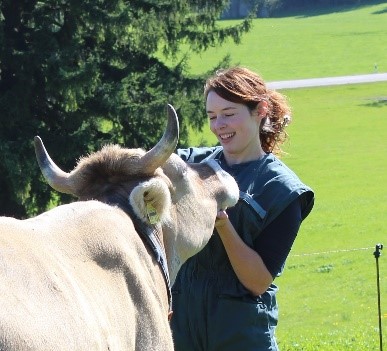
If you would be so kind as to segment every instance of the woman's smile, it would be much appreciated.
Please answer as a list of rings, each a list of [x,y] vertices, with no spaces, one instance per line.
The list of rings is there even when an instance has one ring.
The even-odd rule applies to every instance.
[[[233,133],[229,133],[221,134],[218,135],[220,139],[223,143],[223,141],[228,141],[236,134],[234,131]]]

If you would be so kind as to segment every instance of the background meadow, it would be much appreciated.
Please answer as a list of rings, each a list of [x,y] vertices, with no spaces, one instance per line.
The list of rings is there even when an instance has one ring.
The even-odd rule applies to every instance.
[[[387,245],[387,225],[385,220],[387,212],[386,156],[387,146],[387,83],[368,84],[286,91],[294,110],[294,124],[289,128],[290,140],[286,148],[289,154],[283,158],[316,193],[315,207],[311,215],[304,223],[288,260],[285,274],[276,281],[281,288],[279,295],[281,318],[278,332],[279,340],[290,350],[378,350],[378,317],[377,302],[375,244],[381,242]],[[387,249],[379,259],[383,323],[383,333],[387,338]],[[307,344],[309,348],[304,348],[303,343]]]
[[[220,58],[230,54],[232,63],[240,63],[257,71],[268,81],[322,77],[372,73],[376,71],[387,72],[387,2],[375,1],[368,1],[371,5],[356,7],[339,7],[334,13],[324,14],[317,11],[279,18],[261,18],[254,21],[253,29],[243,37],[241,45],[236,45],[231,41],[219,48],[213,48],[201,55],[191,56],[190,65],[192,73],[203,73],[218,63]],[[237,21],[221,21],[221,26],[227,26]]]
[[[387,89],[387,82],[289,90],[281,91],[288,97],[293,109],[293,121],[288,130],[290,137],[284,149],[287,153],[282,159],[316,192],[316,201],[314,209],[303,225],[290,255],[283,275],[275,280],[279,287],[280,320],[277,335],[281,350],[324,350],[379,350],[376,272],[375,243],[384,243],[385,247],[379,259],[383,334],[385,346],[387,338]],[[239,46],[230,43],[205,55],[191,57],[192,73],[209,70],[224,54],[230,54],[232,62],[247,66],[259,72],[268,81],[371,73],[375,71],[387,72],[387,3],[375,2],[371,5],[358,8],[344,8],[336,13],[255,20],[253,30],[243,38]],[[216,141],[205,129],[201,135],[192,134],[191,144],[212,144]]]

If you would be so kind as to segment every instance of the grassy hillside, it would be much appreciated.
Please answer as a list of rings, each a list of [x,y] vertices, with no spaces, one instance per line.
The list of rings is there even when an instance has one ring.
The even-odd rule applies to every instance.
[[[256,19],[252,29],[243,39],[240,46],[230,42],[219,48],[214,48],[199,56],[192,56],[190,62],[192,73],[202,73],[214,67],[221,58],[230,53],[233,64],[240,63],[259,72],[267,81],[319,77],[359,74],[367,74],[375,71],[375,63],[379,72],[387,72],[387,2],[383,4],[362,7],[356,10],[311,16],[302,16],[282,18]],[[226,26],[235,21],[221,21],[222,25]]]
[[[281,317],[278,333],[280,341],[292,350],[378,350],[378,320],[376,278],[376,260],[373,254],[376,243],[384,242],[386,250],[379,259],[381,275],[382,305],[384,332],[387,336],[387,224],[385,220],[387,212],[387,167],[386,162],[387,140],[387,82],[361,85],[294,90],[286,92],[294,108],[294,122],[289,129],[291,138],[286,148],[290,154],[283,159],[316,192],[316,204],[311,216],[305,221],[290,255],[284,275],[278,279]]]
[[[382,317],[384,345],[387,339],[387,171],[387,82],[381,83],[289,90],[283,92],[288,96],[293,109],[294,122],[289,128],[290,139],[286,146],[287,155],[284,160],[316,193],[316,207],[303,225],[287,263],[284,275],[276,280],[279,286],[280,320],[278,335],[281,351],[300,350],[306,351],[379,350],[376,274],[375,244],[381,242],[386,244],[380,260]],[[276,19],[256,20],[253,31],[246,36],[240,46],[228,45],[191,59],[192,73],[210,70],[221,56],[230,53],[233,63],[239,63],[260,72],[267,81],[371,73],[375,71],[375,62],[379,72],[387,72],[387,2],[352,11],[309,17],[292,17]],[[200,144],[201,139],[210,144],[216,140],[206,131],[201,135],[192,135],[192,144]]]

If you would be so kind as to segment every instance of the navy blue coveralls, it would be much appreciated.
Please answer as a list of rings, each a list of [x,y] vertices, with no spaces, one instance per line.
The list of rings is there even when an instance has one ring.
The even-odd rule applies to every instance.
[[[173,298],[173,314],[171,325],[176,351],[273,351],[278,349],[274,334],[278,316],[276,297],[277,287],[273,283],[261,296],[253,296],[239,281],[232,268],[220,238],[216,231],[204,249],[187,261],[180,270],[172,290]],[[299,212],[299,222],[294,231],[294,237],[287,241],[282,236],[276,245],[283,241],[288,245],[285,256],[280,259],[280,268],[269,269],[274,277],[279,275],[302,220],[307,216],[313,207],[314,199],[313,191],[301,182],[295,174],[271,153],[258,160],[228,167],[224,159],[221,146],[211,148],[192,148],[178,150],[179,156],[188,162],[196,163],[211,158],[217,160],[221,167],[235,177],[241,191],[241,197],[236,206],[227,210],[231,222],[245,243],[259,253],[267,266],[277,266],[269,262],[276,253],[261,251],[269,242],[278,239],[266,235],[264,230],[293,203]]]

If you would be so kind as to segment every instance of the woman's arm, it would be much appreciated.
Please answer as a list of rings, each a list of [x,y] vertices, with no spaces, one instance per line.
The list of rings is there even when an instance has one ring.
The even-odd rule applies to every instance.
[[[245,244],[237,233],[229,220],[226,212],[221,210],[218,214],[215,226],[224,246],[234,271],[236,274],[239,280],[251,294],[255,296],[263,294],[274,280],[258,253]]]
[[[265,292],[273,281],[275,276],[280,273],[299,229],[302,220],[301,213],[301,203],[299,199],[296,199],[271,223],[261,232],[255,244],[255,250],[244,243],[229,220],[226,212],[222,211],[219,212],[215,226],[224,246],[232,266],[240,282],[255,296],[260,295]]]

